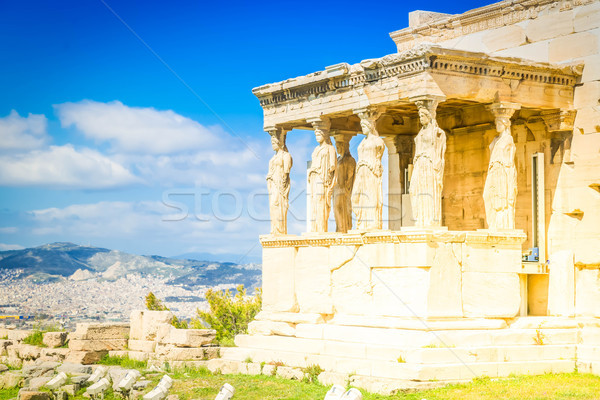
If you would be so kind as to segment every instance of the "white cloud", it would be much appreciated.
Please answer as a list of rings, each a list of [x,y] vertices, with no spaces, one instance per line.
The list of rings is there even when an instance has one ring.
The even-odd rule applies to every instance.
[[[114,151],[147,154],[167,154],[200,149],[216,149],[223,146],[223,142],[220,136],[225,134],[220,127],[206,127],[191,119],[180,115],[170,110],[162,111],[152,108],[130,107],[118,101],[106,103],[85,100],[80,102],[55,105],[57,113],[63,127],[75,126],[85,136],[98,142],[110,142]]]
[[[34,149],[42,147],[50,140],[46,133],[47,125],[47,118],[43,115],[35,115],[30,113],[27,117],[22,117],[13,109],[9,115],[0,119],[0,151],[5,150],[18,151]]]
[[[25,248],[25,247],[19,245],[13,244],[8,244],[0,243],[0,251],[19,250],[21,250]]]
[[[117,187],[140,182],[140,179],[134,176],[125,167],[94,150],[85,148],[77,151],[71,144],[64,146],[51,146],[47,149],[35,150],[21,154],[5,155],[0,158],[0,185],[15,186],[47,186],[63,188],[88,188],[93,189]]]
[[[245,213],[229,221],[221,221],[209,212],[204,215],[209,220],[201,221],[195,217],[195,211],[191,205],[185,218],[174,218],[178,212],[159,201],[126,202],[122,201],[105,201],[91,204],[76,204],[61,208],[52,208],[30,211],[34,225],[33,233],[39,236],[50,235],[56,240],[63,241],[105,243],[109,247],[123,247],[131,242],[130,251],[144,254],[169,253],[181,253],[181,249],[197,246],[214,253],[244,253],[254,246],[259,234],[268,231],[268,221],[255,221]]]
[[[16,227],[0,227],[0,234],[12,234],[18,232],[18,228]]]

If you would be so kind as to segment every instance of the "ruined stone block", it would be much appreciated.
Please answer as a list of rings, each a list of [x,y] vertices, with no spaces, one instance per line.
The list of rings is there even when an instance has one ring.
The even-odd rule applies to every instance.
[[[81,340],[94,340],[117,339],[125,339],[129,337],[129,323],[108,323],[104,324],[96,323],[77,323],[76,330],[71,338]]]
[[[94,364],[98,362],[108,353],[108,349],[103,351],[71,351],[65,359],[66,362],[72,363],[89,365],[90,364]]]
[[[159,339],[159,342],[165,344],[171,344],[177,347],[199,347],[212,343],[216,337],[216,331],[209,329],[178,329],[170,325],[167,326],[168,332],[165,336]]]
[[[67,337],[67,332],[45,332],[43,338],[43,344],[50,348],[55,348],[60,347],[64,345]]]
[[[125,350],[127,347],[127,339],[106,339],[102,340],[98,339],[96,340],[71,340],[69,343],[69,348],[73,351],[95,351]]]

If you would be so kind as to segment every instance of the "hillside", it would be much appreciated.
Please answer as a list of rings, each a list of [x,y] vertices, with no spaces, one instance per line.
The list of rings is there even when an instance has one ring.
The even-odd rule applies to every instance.
[[[137,255],[109,249],[59,242],[26,249],[0,252],[0,271],[12,270],[19,273],[18,278],[34,278],[38,281],[62,279],[82,280],[95,279],[112,281],[134,274],[167,278],[167,283],[184,287],[189,290],[199,287],[214,286],[225,284],[243,284],[251,289],[260,285],[261,273],[260,266],[256,264],[238,265],[227,262],[219,262]]]
[[[130,311],[145,308],[144,299],[150,290],[181,317],[188,318],[195,316],[197,308],[205,309],[207,305],[203,297],[208,288],[231,289],[242,283],[251,295],[261,284],[261,270],[259,264],[238,265],[233,263],[136,255],[114,250],[70,243],[53,243],[33,248],[0,252],[0,314],[11,315],[46,315],[68,321],[95,320],[128,320]]]

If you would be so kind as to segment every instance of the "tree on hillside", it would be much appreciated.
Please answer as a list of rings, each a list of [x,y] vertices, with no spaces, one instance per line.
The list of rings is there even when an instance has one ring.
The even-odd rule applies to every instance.
[[[169,308],[164,305],[162,301],[155,296],[152,292],[149,292],[145,299],[147,309],[155,311],[170,311]],[[183,329],[187,329],[188,327],[187,321],[183,320],[179,320],[174,314],[170,324],[176,328]]]
[[[231,344],[235,335],[242,333],[247,333],[248,325],[254,318],[261,308],[262,302],[261,289],[256,289],[254,296],[247,296],[244,285],[239,285],[236,289],[237,292],[234,297],[229,290],[223,291],[210,289],[206,292],[205,296],[210,308],[209,312],[197,310],[198,319],[192,319],[191,324],[193,328],[211,328],[216,330],[216,340],[222,344]]]
[[[145,299],[146,306],[148,310],[159,311],[166,311],[170,309],[164,305],[161,300],[160,300],[151,292],[149,292]]]

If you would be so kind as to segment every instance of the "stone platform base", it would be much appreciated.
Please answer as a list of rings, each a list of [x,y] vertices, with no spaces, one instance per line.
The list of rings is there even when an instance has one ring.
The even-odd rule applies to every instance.
[[[311,321],[312,316],[295,313],[269,313],[270,321],[253,321],[248,335],[238,335],[235,341],[239,347],[222,349],[222,358],[208,361],[208,369],[225,373],[274,374],[300,379],[308,368],[317,366],[323,370],[318,379],[325,384],[350,384],[372,392],[389,394],[397,390],[427,388],[433,383],[437,385],[470,380],[476,377],[506,377],[512,374],[537,374],[579,371],[600,374],[600,318],[588,318],[522,317],[508,320],[500,319],[465,319],[427,320],[391,318],[373,319],[337,315],[329,321]]]

